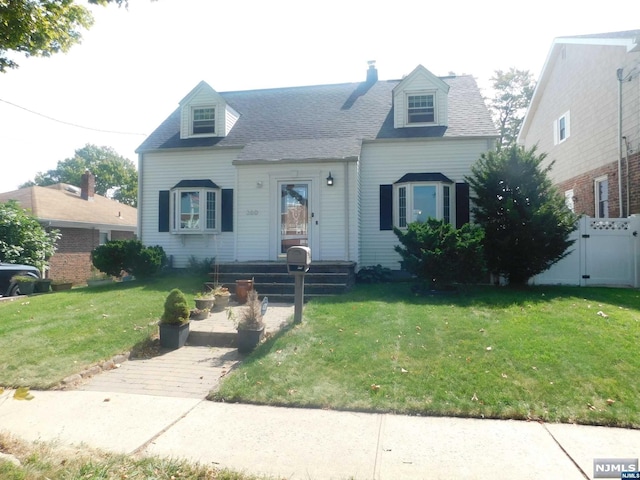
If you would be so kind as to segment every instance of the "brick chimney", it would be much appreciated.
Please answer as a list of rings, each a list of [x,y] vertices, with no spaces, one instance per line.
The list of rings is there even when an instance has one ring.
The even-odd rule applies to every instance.
[[[366,83],[374,83],[378,81],[378,72],[375,66],[375,60],[371,60],[373,61],[368,61],[368,65],[369,65],[367,72],[366,81]]]
[[[95,176],[88,170],[86,170],[81,179],[81,198],[85,200],[92,201],[95,193]]]

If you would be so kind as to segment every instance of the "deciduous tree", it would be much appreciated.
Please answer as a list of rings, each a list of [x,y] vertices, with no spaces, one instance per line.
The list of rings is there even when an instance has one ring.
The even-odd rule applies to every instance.
[[[34,265],[43,271],[49,259],[54,253],[56,249],[56,244],[60,237],[59,230],[46,230],[30,213],[20,207],[16,201],[11,201],[4,203],[0,203],[0,258],[2,262]]]
[[[34,181],[23,184],[21,188],[34,185],[45,186],[61,183],[65,183],[77,186],[81,186],[81,177],[86,170],[90,171],[96,176],[95,192],[100,195],[107,196],[128,205],[137,206],[137,187],[138,183],[136,167],[133,162],[119,155],[114,149],[104,146],[100,147],[88,144],[76,150],[74,156],[58,162],[57,168],[44,172],[39,172],[35,177]]]
[[[66,51],[81,40],[81,30],[90,28],[93,23],[93,18],[89,10],[84,6],[73,0],[5,0],[0,2],[0,72],[5,72],[9,69],[18,68],[18,63],[10,57],[10,53],[31,56],[48,56],[61,51]],[[128,0],[88,0],[88,4],[105,5],[112,3],[127,6]]]
[[[535,82],[532,75],[529,71],[518,70],[512,67],[508,71],[496,70],[491,80],[494,94],[489,100],[489,106],[500,135],[498,142],[499,148],[515,144],[519,130],[527,110],[535,88]]]

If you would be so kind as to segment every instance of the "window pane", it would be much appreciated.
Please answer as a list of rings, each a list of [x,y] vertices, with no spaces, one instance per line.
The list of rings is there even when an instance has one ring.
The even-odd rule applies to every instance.
[[[434,112],[434,95],[413,95],[408,97],[408,111],[409,123],[430,123],[435,121]]]
[[[559,136],[560,140],[564,140],[566,137],[566,122],[565,117],[561,117],[559,121]]]
[[[199,228],[200,206],[200,198],[198,190],[191,192],[180,192],[180,229],[195,229]]]
[[[216,196],[215,192],[206,192],[206,229],[216,229]]]
[[[598,218],[603,218],[608,217],[608,180],[597,181],[597,190],[598,198],[596,199],[597,203],[598,214]]]
[[[424,222],[428,217],[437,218],[436,201],[436,187],[432,185],[424,186],[413,186],[413,210],[412,221],[417,221]]]
[[[398,216],[398,227],[403,228],[407,226],[407,220],[406,211],[407,207],[406,196],[406,187],[400,187],[398,190],[398,209],[399,207]]]
[[[215,108],[198,108],[193,110],[193,134],[201,134],[214,133],[215,129]]]

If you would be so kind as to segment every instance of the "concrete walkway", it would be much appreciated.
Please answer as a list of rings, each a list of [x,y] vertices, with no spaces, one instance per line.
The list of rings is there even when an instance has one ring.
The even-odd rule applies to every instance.
[[[189,345],[175,351],[164,351],[153,359],[125,361],[119,368],[95,376],[75,390],[59,391],[36,391],[32,401],[15,401],[10,390],[0,396],[0,430],[29,441],[43,441],[88,446],[131,455],[155,455],[186,459],[208,465],[288,479],[492,479],[548,479],[581,480],[594,477],[594,458],[638,458],[640,454],[640,431],[634,430],[531,422],[409,416],[270,407],[209,402],[203,398],[241,358],[231,345],[233,326],[223,313],[211,315],[209,319],[193,322]],[[291,305],[271,305],[265,318],[272,333],[294,313]]]

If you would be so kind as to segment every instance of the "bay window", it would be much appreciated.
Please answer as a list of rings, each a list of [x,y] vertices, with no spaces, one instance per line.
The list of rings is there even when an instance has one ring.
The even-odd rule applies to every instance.
[[[396,202],[395,215],[395,225],[399,228],[406,228],[410,222],[424,222],[429,218],[443,220],[447,223],[451,223],[452,202],[451,187],[453,182],[443,175],[438,173],[420,173],[418,174],[408,174],[404,176],[394,184]]]

